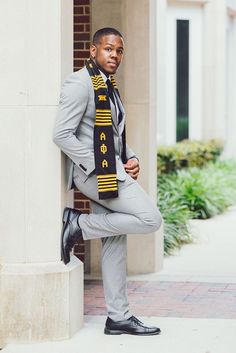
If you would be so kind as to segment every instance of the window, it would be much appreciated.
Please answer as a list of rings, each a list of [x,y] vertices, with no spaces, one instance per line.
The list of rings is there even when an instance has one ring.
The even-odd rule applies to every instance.
[[[177,20],[177,40],[176,63],[177,67],[176,68],[176,125],[176,138],[178,142],[189,137],[189,20]]]

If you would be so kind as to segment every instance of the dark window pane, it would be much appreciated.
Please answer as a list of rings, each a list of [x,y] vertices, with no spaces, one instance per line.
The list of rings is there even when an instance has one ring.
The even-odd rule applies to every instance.
[[[176,123],[177,129],[176,133],[177,137],[177,141],[179,141],[189,137],[189,82],[189,20],[177,20],[177,81],[176,79],[177,85],[176,89],[177,95],[176,100],[177,104],[176,108],[177,124]]]

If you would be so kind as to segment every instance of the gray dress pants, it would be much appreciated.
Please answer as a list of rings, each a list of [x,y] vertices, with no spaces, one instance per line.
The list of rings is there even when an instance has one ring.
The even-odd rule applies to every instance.
[[[78,177],[74,176],[74,183],[79,190],[91,200],[92,204],[92,213],[88,214],[82,214],[79,219],[79,222],[84,240],[101,238],[102,242],[102,273],[105,299],[107,308],[108,315],[112,320],[117,321],[127,319],[132,315],[129,310],[129,305],[127,297],[126,274],[127,234],[145,234],[154,232],[161,226],[162,218],[158,209],[150,197],[141,187],[138,182],[132,179],[127,173],[126,181],[118,181],[118,185],[119,197],[106,200],[98,200],[97,181],[96,175],[92,174],[85,182]]]

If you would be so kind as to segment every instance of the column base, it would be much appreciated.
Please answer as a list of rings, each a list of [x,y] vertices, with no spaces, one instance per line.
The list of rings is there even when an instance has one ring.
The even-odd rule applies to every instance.
[[[69,264],[65,266],[62,262],[25,264],[0,264],[0,296],[1,300],[0,305],[0,349],[7,343],[60,340],[69,338],[81,328],[83,321],[83,263],[73,255]]]
[[[128,275],[135,275],[153,273],[161,271],[163,267],[163,247],[164,249],[163,240],[163,224],[158,231],[154,233],[142,235],[133,235],[128,237],[128,241],[127,248],[128,252],[127,265],[127,269]]]

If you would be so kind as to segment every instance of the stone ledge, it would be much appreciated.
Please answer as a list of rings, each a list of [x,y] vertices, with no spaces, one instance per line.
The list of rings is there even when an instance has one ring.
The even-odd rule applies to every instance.
[[[66,266],[61,262],[25,264],[1,264],[0,271],[0,295],[1,299],[0,308],[0,347],[7,343],[20,342],[31,342],[68,339],[82,327],[83,318],[83,263],[73,256],[71,262]]]

